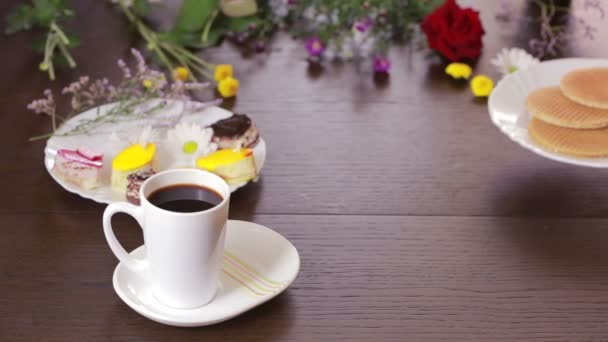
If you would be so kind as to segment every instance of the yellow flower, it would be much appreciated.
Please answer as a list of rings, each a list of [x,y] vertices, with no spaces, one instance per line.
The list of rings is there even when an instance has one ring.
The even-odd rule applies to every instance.
[[[220,64],[215,67],[214,75],[215,81],[219,82],[229,77],[233,77],[233,69],[232,65],[228,64]]]
[[[181,66],[176,68],[173,70],[173,78],[176,80],[183,81],[187,81],[190,75],[190,71],[185,67]]]
[[[458,63],[454,62],[455,63],[450,63],[445,69],[445,73],[451,76],[455,79],[469,79],[472,73],[472,70],[470,66],[466,64],[462,63]]]
[[[142,81],[142,85],[147,89],[149,89],[154,85],[152,80],[148,79],[146,79]]]
[[[226,98],[234,96],[238,93],[239,88],[240,84],[238,80],[232,77],[227,77],[220,81],[217,88],[222,97]]]
[[[472,79],[471,84],[471,89],[474,95],[478,97],[487,97],[493,91],[494,84],[493,80],[487,76],[483,75],[477,75]]]

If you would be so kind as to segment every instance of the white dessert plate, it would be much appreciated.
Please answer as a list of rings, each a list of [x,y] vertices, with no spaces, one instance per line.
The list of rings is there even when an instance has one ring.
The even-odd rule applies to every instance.
[[[275,297],[282,292],[295,280],[300,268],[300,258],[297,250],[289,241],[276,232],[266,227],[253,223],[241,221],[229,220],[227,225],[226,250],[217,294],[209,304],[196,309],[174,309],[159,303],[152,294],[150,286],[144,278],[128,269],[119,263],[113,274],[113,285],[117,294],[127,305],[140,314],[159,323],[183,327],[193,327],[215,324],[235,317]],[[145,258],[145,246],[141,246],[130,253],[137,258]]]
[[[98,127],[92,132],[80,135],[64,136],[53,136],[47,142],[44,161],[46,169],[54,180],[65,189],[82,197],[102,203],[109,203],[121,201],[125,201],[124,194],[119,194],[112,190],[110,182],[111,177],[111,162],[124,146],[110,140],[111,133],[123,134],[136,131],[148,125],[159,128],[162,138],[166,135],[165,131],[181,121],[195,122],[204,127],[231,116],[232,112],[216,106],[207,107],[199,110],[185,110],[185,107],[194,104],[190,102],[176,101],[170,103],[164,108],[145,118],[123,121]],[[53,171],[55,157],[59,149],[75,149],[79,147],[87,147],[103,154],[102,183],[101,187],[89,190],[82,188],[64,180]],[[90,119],[110,109],[113,103],[89,110],[72,118],[57,131],[58,135],[75,126],[83,119]],[[259,175],[264,164],[266,156],[266,144],[262,138],[253,149],[255,161]],[[155,171],[161,171],[168,168],[168,161],[161,161],[156,162]],[[234,191],[248,183],[232,185],[230,190]]]
[[[559,85],[561,77],[568,72],[575,69],[594,67],[608,67],[608,60],[604,59],[570,58],[566,58],[543,62],[530,68],[507,76],[501,80],[491,94],[488,104],[491,119],[500,130],[512,140],[527,149],[541,156],[557,161],[570,164],[589,167],[604,168],[608,167],[608,157],[598,158],[586,158],[570,156],[547,150],[530,139],[528,132],[528,127],[531,117],[526,108],[526,97],[533,90],[543,87]]]

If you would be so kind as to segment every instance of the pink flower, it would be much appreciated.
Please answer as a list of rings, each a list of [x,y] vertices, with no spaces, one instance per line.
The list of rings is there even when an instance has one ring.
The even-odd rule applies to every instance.
[[[373,22],[371,18],[367,17],[366,18],[356,22],[354,26],[356,30],[363,33],[365,32],[373,26]]]
[[[324,52],[325,48],[322,41],[317,37],[312,37],[307,40],[305,45],[308,52],[310,56],[319,56]]]
[[[391,65],[391,64],[390,60],[386,57],[382,56],[378,56],[374,58],[373,63],[373,67],[375,72],[382,73],[388,73],[390,69]]]

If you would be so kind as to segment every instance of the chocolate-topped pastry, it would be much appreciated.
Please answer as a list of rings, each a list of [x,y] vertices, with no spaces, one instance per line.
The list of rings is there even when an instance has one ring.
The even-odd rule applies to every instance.
[[[140,201],[139,192],[140,188],[144,181],[156,173],[150,168],[146,168],[138,172],[131,174],[126,178],[128,182],[126,196],[127,201],[131,203],[136,205],[140,205]]]
[[[219,149],[230,149],[251,148],[256,145],[259,139],[259,132],[252,120],[246,114],[233,114],[232,116],[217,122],[211,125],[214,134],[213,141],[218,145]]]

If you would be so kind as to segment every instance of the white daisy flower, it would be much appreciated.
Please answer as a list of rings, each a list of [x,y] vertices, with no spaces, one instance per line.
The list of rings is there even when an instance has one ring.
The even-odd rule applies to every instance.
[[[130,140],[130,143],[134,144],[138,144],[145,148],[149,143],[152,143],[159,140],[159,135],[158,131],[154,129],[150,126],[145,126],[139,133],[138,135],[135,135],[133,140]]]
[[[213,130],[210,128],[203,128],[195,123],[183,123],[178,124],[172,129],[167,132],[167,147],[175,161],[173,167],[195,167],[196,159],[209,154],[217,150],[217,144],[211,142],[213,135]]]
[[[114,132],[110,135],[110,141],[118,143],[125,146],[124,142],[126,142],[129,146],[137,144],[141,145],[144,149],[149,143],[155,143],[159,141],[159,132],[149,125],[141,128],[139,132],[135,131],[118,133]]]
[[[531,55],[524,50],[519,48],[512,48],[510,49],[504,48],[495,58],[491,60],[491,63],[496,66],[503,75],[504,76],[517,71],[526,69],[533,65],[537,64],[541,61]]]

